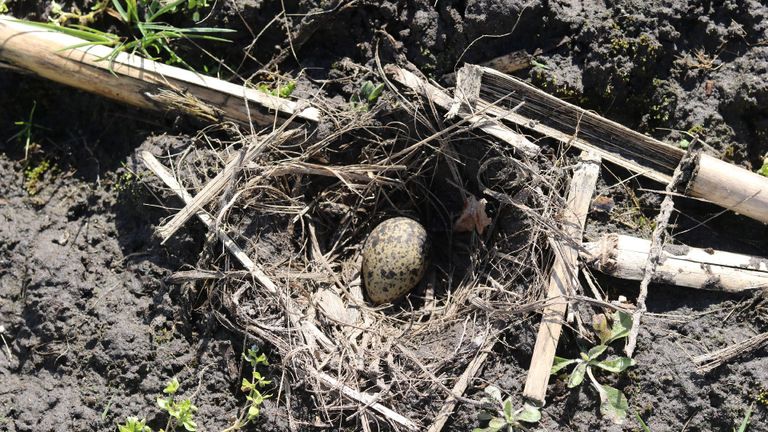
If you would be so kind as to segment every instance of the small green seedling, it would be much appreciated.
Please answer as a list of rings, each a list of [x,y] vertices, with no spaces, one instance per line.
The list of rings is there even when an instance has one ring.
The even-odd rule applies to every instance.
[[[223,432],[228,432],[238,430],[253,422],[260,416],[261,410],[261,406],[265,400],[270,398],[272,394],[265,394],[260,390],[271,383],[271,380],[267,380],[257,369],[258,365],[268,366],[269,363],[264,353],[259,354],[255,347],[251,347],[241,356],[252,366],[251,379],[242,378],[241,391],[246,392],[247,409],[235,422],[235,423]]]
[[[472,432],[496,432],[504,430],[510,432],[527,429],[523,423],[535,423],[539,421],[541,417],[539,410],[532,405],[526,404],[521,408],[515,410],[513,402],[511,398],[503,399],[500,389],[492,385],[488,385],[484,390],[486,394],[482,401],[486,410],[477,415],[479,420],[488,422],[488,426],[484,428],[475,428]]]
[[[197,431],[197,425],[194,419],[194,414],[197,410],[197,406],[193,405],[190,399],[185,399],[178,401],[175,396],[181,386],[179,382],[175,377],[167,383],[163,391],[167,396],[158,396],[157,401],[158,407],[165,411],[169,416],[165,429],[160,429],[159,432],[171,432],[176,431],[178,426],[182,426],[186,431],[193,432]],[[152,429],[146,425],[146,420],[140,420],[136,417],[127,417],[125,424],[118,424],[118,432],[152,432]]]
[[[192,404],[191,400],[187,399],[176,401],[174,396],[180,386],[179,381],[174,377],[167,385],[163,392],[169,396],[164,397],[158,396],[157,401],[157,406],[166,411],[170,416],[165,431],[175,430],[177,424],[182,425],[185,430],[192,432],[197,431],[197,426],[193,418],[194,414],[198,408]]]
[[[145,425],[147,424],[145,419],[140,420],[136,417],[129,417],[124,425],[118,425],[118,432],[152,432],[151,428]]]
[[[619,390],[613,387],[599,383],[593,374],[593,368],[599,368],[611,373],[620,373],[635,365],[635,360],[625,357],[617,357],[606,359],[601,359],[611,343],[628,336],[632,323],[631,315],[618,311],[613,314],[613,324],[609,329],[607,317],[601,314],[596,315],[593,326],[600,340],[600,344],[585,352],[581,352],[579,359],[568,359],[556,357],[551,372],[553,374],[570,365],[576,365],[568,378],[568,387],[573,388],[578,386],[583,382],[585,375],[589,377],[591,383],[598,393],[601,401],[600,412],[616,424],[622,424],[627,414],[628,404],[626,396]]]
[[[763,163],[761,167],[757,171],[758,174],[768,177],[768,156],[767,156],[763,159]]]
[[[362,108],[367,109],[371,105],[375,104],[378,99],[381,95],[384,89],[384,83],[376,85],[369,81],[365,81],[357,93],[351,96],[350,101],[355,108]]]
[[[536,69],[540,69],[547,70],[551,69],[548,65],[542,62],[538,62],[536,58],[532,58],[530,61],[532,66]]]
[[[7,4],[7,0],[0,0],[0,14],[7,14],[9,11]]]
[[[34,123],[34,116],[36,108],[36,101],[33,101],[33,104],[29,114],[27,120],[14,121],[14,125],[20,128],[18,132],[9,138],[9,140],[18,139],[24,142],[24,149],[25,151],[24,160],[27,160],[32,142],[34,129],[40,129],[40,127]]]
[[[243,392],[247,393],[246,398],[250,405],[247,412],[246,423],[250,422],[257,418],[260,414],[260,408],[265,399],[271,398],[271,394],[262,394],[259,389],[271,383],[271,380],[266,380],[256,368],[260,364],[267,366],[269,364],[264,353],[258,354],[254,348],[249,348],[247,354],[243,354],[243,358],[250,363],[252,370],[251,381],[243,377],[241,388]]]
[[[291,81],[286,84],[278,86],[274,88],[270,87],[267,83],[262,83],[257,86],[258,89],[263,92],[270,95],[282,98],[288,98],[292,94],[295,89],[296,85],[296,81]]]
[[[188,0],[187,5],[187,9],[193,12],[193,16],[192,17],[195,22],[200,21],[200,11],[205,8],[209,7],[209,0]]]

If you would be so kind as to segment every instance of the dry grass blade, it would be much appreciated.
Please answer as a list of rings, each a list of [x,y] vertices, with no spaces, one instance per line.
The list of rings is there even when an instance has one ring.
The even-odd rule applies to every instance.
[[[251,144],[241,153],[240,157],[236,158],[229,162],[223,170],[199,193],[181,210],[168,222],[158,227],[157,232],[161,237],[163,242],[167,241],[184,223],[211,200],[215,199],[220,191],[224,189],[228,182],[232,181],[232,176],[240,169],[263,151],[267,147],[275,142],[281,142],[299,135],[300,130],[296,129],[285,132],[279,130],[275,131]]]

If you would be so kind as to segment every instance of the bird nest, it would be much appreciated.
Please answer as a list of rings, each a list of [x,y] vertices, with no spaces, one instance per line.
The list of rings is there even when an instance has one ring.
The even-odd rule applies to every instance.
[[[553,154],[524,158],[516,150],[460,121],[447,121],[429,100],[388,90],[375,106],[332,103],[318,99],[311,101],[324,112],[324,123],[312,128],[285,123],[279,128],[242,134],[233,124],[207,129],[177,152],[158,156],[166,171],[163,186],[152,180],[155,189],[167,192],[160,200],[170,203],[169,195],[203,196],[197,213],[208,227],[209,241],[193,270],[178,273],[173,279],[206,288],[212,309],[225,324],[278,350],[284,375],[274,392],[277,402],[290,408],[297,384],[309,394],[317,409],[313,415],[287,412],[288,421],[371,429],[412,430],[445,421],[503,330],[540,307],[544,264],[549,260],[546,243],[559,208],[567,168]],[[361,250],[367,235],[381,220],[404,215],[424,224],[432,245],[426,277],[409,295],[394,304],[374,306],[367,300],[360,276]]]

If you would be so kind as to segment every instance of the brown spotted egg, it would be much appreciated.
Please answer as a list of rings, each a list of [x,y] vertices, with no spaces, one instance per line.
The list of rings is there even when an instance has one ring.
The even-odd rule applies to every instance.
[[[426,268],[428,243],[426,230],[421,224],[411,219],[403,217],[396,217],[380,223],[369,235],[362,252],[362,273],[365,289],[371,301],[376,304],[392,302],[405,295],[416,286],[423,276]]]

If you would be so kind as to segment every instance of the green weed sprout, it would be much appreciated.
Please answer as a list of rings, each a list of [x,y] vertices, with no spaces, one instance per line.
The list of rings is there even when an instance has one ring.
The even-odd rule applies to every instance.
[[[235,422],[235,423],[223,432],[228,432],[238,430],[255,421],[260,416],[262,403],[273,395],[265,394],[260,390],[271,383],[271,380],[267,380],[257,369],[258,365],[270,365],[264,353],[258,354],[258,351],[252,347],[242,354],[243,358],[252,366],[251,379],[245,378],[242,379],[241,390],[246,393],[246,399],[248,403],[248,409]]]
[[[146,425],[146,420],[144,419],[140,420],[136,417],[129,417],[124,425],[118,425],[118,432],[152,432],[151,428]]]
[[[763,159],[763,163],[761,167],[757,171],[758,174],[768,177],[768,156],[767,156]]]
[[[76,20],[81,25],[87,25],[93,22],[102,14],[106,11],[111,0],[100,0],[91,7],[89,13],[82,13],[74,4],[71,11],[65,11],[62,5],[55,1],[51,1],[51,10],[52,22],[59,25],[64,25],[71,20]]]
[[[197,406],[193,405],[190,399],[176,400],[175,396],[180,386],[179,382],[175,377],[167,383],[163,391],[167,396],[158,396],[157,401],[157,406],[168,413],[169,417],[165,428],[158,432],[172,432],[176,430],[180,424],[186,431],[193,432],[197,431],[197,425],[194,419],[194,414],[197,410]],[[146,420],[140,420],[136,417],[128,417],[123,425],[118,424],[118,432],[152,432],[152,429],[146,425]]]
[[[600,410],[601,414],[617,424],[622,424],[628,412],[628,402],[626,396],[619,390],[613,387],[599,383],[592,372],[595,367],[611,373],[620,373],[635,365],[635,360],[625,357],[617,357],[606,359],[600,359],[608,348],[608,344],[628,336],[632,323],[631,315],[618,311],[613,314],[613,325],[609,328],[607,318],[603,314],[596,315],[593,326],[600,340],[600,344],[585,352],[581,352],[579,359],[568,359],[556,357],[551,371],[553,375],[569,365],[576,365],[569,377],[567,384],[569,388],[575,388],[583,382],[585,375],[589,377],[590,382],[598,393],[601,401]]]
[[[9,11],[7,4],[7,0],[0,0],[0,14],[7,14]]]
[[[384,90],[384,83],[376,85],[369,81],[365,81],[357,92],[351,96],[350,101],[355,108],[361,108],[367,110],[368,107],[376,102]]]
[[[200,11],[204,8],[206,8],[210,6],[208,2],[210,0],[188,0],[187,9],[193,11],[193,15],[192,17],[195,22],[200,21]]]
[[[190,67],[175,51],[170,45],[174,40],[185,39],[198,39],[222,42],[231,42],[230,40],[210,35],[212,33],[235,32],[231,29],[213,28],[203,27],[179,28],[160,21],[175,11],[180,5],[191,0],[177,0],[166,2],[155,0],[112,0],[112,7],[121,21],[131,29],[131,37],[122,37],[116,34],[95,29],[82,24],[74,24],[67,26],[60,25],[55,21],[50,23],[26,22],[31,24],[83,39],[86,41],[63,49],[71,49],[88,46],[105,46],[113,48],[111,52],[100,59],[112,62],[121,53],[139,54],[149,59],[157,61],[165,59],[168,64],[181,64]]]
[[[157,406],[166,411],[170,415],[165,431],[175,430],[177,424],[182,425],[185,430],[192,432],[197,431],[197,426],[193,419],[194,414],[198,408],[192,404],[191,400],[187,399],[176,402],[174,395],[178,390],[180,385],[178,379],[174,378],[168,384],[162,392],[169,396],[165,397],[158,396],[157,401]]]
[[[515,410],[511,397],[503,400],[500,389],[492,385],[488,385],[484,390],[486,394],[482,401],[486,409],[477,416],[479,420],[488,422],[488,426],[484,428],[475,428],[472,432],[496,432],[504,430],[511,432],[518,430],[526,430],[524,423],[535,423],[539,421],[541,417],[539,410],[535,407],[529,404],[525,404],[522,408]]]
[[[282,98],[288,98],[292,94],[295,89],[296,85],[296,81],[289,81],[287,84],[279,86],[275,88],[271,88],[268,84],[264,83],[260,83],[257,87],[260,91],[270,95]]]
[[[23,120],[14,122],[14,125],[20,127],[20,130],[9,139],[10,140],[17,138],[24,141],[24,147],[25,151],[24,160],[27,160],[29,154],[29,150],[32,143],[33,130],[38,127],[33,121],[36,108],[36,101],[33,101],[33,105],[31,109],[27,120]]]

